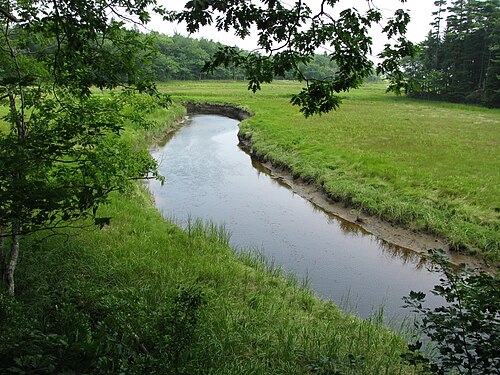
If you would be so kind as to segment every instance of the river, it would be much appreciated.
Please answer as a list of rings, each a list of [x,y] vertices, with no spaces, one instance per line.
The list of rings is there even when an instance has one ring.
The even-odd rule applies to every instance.
[[[402,308],[402,298],[412,290],[428,292],[439,280],[439,275],[429,272],[423,265],[419,254],[386,243],[352,224],[325,212],[298,195],[281,182],[269,176],[264,167],[254,160],[239,147],[237,120],[215,115],[193,115],[188,123],[152,150],[152,154],[160,163],[160,173],[167,178],[163,187],[158,181],[151,181],[150,185],[157,207],[165,217],[186,228],[188,221],[198,218],[224,225],[231,235],[230,244],[238,251],[252,250],[261,252],[277,266],[297,275],[298,280],[306,280],[312,289],[319,297],[332,300],[346,311],[366,319],[382,307],[388,323],[399,321],[409,313]],[[429,295],[429,306],[441,303],[435,296]]]

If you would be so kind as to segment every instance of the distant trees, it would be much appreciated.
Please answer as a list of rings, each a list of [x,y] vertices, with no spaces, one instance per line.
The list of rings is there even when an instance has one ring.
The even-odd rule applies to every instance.
[[[388,74],[391,90],[400,91],[405,82],[399,59],[415,54],[414,46],[404,35],[411,16],[403,9],[396,9],[392,18],[384,19],[381,9],[377,7],[377,1],[366,1],[366,11],[353,7],[351,2],[339,0],[308,1],[304,0],[294,2],[275,0],[256,1],[252,0],[188,1],[182,11],[166,13],[168,20],[185,23],[189,32],[195,32],[207,25],[214,25],[219,31],[233,32],[237,37],[244,38],[252,34],[258,37],[258,50],[245,52],[232,47],[219,48],[206,67],[212,72],[219,67],[239,66],[244,70],[249,89],[255,92],[260,89],[261,83],[267,83],[290,72],[305,84],[302,90],[292,96],[291,103],[299,107],[304,116],[326,113],[337,108],[341,101],[340,93],[358,87],[368,77],[372,75],[375,66],[369,57],[372,52],[373,41],[371,28],[376,25],[381,26],[381,32],[387,39],[384,50],[378,55],[382,61],[376,67],[377,74]],[[339,68],[333,74],[317,79],[307,76],[301,67],[309,64],[320,47],[327,47],[329,59]]]
[[[204,38],[196,39],[176,34],[169,36],[155,32],[151,32],[143,37],[151,39],[152,43],[155,48],[155,53],[152,59],[152,64],[149,68],[153,77],[158,81],[163,82],[171,80],[201,80],[205,79],[228,80],[246,80],[244,68],[234,65],[220,66],[209,72],[204,70],[205,64],[220,49],[225,47],[221,44]],[[320,80],[332,77],[338,72],[338,67],[327,54],[315,54],[308,64],[298,64],[301,70],[308,78]],[[298,76],[292,71],[288,71],[275,78],[295,80]],[[237,51],[245,53],[242,49]]]
[[[421,45],[421,53],[416,57],[407,59],[404,66],[408,81],[407,91],[410,96],[432,99],[438,99],[457,102],[480,104],[492,107],[500,107],[500,0],[457,0],[449,1],[439,0],[435,2],[437,10],[433,13],[435,18],[427,38]]]
[[[223,47],[222,44],[203,38],[201,39],[196,39],[176,34],[169,36],[155,32],[152,32],[143,36],[151,40],[155,52],[152,59],[152,65],[148,68],[154,78],[158,81],[163,82],[171,80],[229,79],[244,79],[243,71],[233,66],[225,67],[221,67],[210,73],[203,71],[205,64],[218,49]]]

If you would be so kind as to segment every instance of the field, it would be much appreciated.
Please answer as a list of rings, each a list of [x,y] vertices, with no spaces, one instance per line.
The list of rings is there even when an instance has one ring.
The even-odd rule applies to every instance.
[[[321,186],[330,197],[371,214],[415,230],[425,231],[447,239],[453,250],[479,254],[489,260],[498,261],[500,243],[500,111],[465,105],[413,100],[384,93],[385,87],[380,84],[368,85],[343,95],[344,99],[340,109],[326,115],[306,119],[289,102],[291,94],[300,91],[297,83],[281,82],[263,86],[262,91],[253,94],[247,90],[244,83],[205,82],[180,82],[161,86],[162,91],[170,93],[175,100],[188,100],[232,103],[249,109],[255,116],[241,123],[241,134],[251,139],[254,150],[260,158],[290,169],[294,175]]]
[[[15,300],[0,292],[0,368],[21,372],[52,373],[62,370],[73,373],[97,373],[286,374],[340,373],[351,374],[413,374],[417,371],[401,363],[400,356],[406,349],[404,338],[382,326],[380,316],[364,321],[340,312],[331,302],[318,300],[308,289],[297,287],[294,279],[269,266],[265,260],[249,255],[237,257],[228,246],[225,230],[208,224],[194,223],[186,232],[161,217],[146,190],[139,186],[135,190],[115,195],[99,214],[112,220],[103,230],[64,231],[62,236],[40,233],[22,240]],[[458,248],[482,252],[491,259],[498,257],[499,135],[500,112],[473,107],[414,101],[383,94],[382,86],[370,86],[345,95],[344,104],[337,112],[307,120],[287,102],[298,85],[287,83],[265,86],[263,91],[252,95],[241,83],[185,82],[160,86],[175,99],[233,103],[249,109],[256,115],[241,124],[241,132],[250,138],[259,156],[289,168],[298,176],[322,186],[333,198],[393,221],[447,237]],[[122,135],[144,148],[185,113],[178,105],[155,113],[156,127],[147,130],[128,127]]]

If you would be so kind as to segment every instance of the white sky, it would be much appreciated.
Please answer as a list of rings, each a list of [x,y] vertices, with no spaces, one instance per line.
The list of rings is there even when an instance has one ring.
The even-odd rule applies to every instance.
[[[402,3],[398,0],[373,0],[372,2],[381,10],[385,18],[391,17],[396,9],[401,9],[409,10],[411,17],[411,22],[408,28],[407,35],[412,42],[420,42],[425,39],[431,27],[429,22],[432,22],[433,17],[431,13],[435,10],[434,4],[434,0],[409,0],[405,3]],[[186,30],[185,25],[181,24],[172,24],[164,21],[159,17],[155,17],[147,26],[148,30],[153,30],[168,35],[172,35],[176,32],[180,34],[197,38],[205,38],[231,46],[237,46],[245,50],[253,50],[257,48],[256,37],[251,36],[243,40],[239,39],[232,33],[226,33],[217,31],[214,27],[204,27],[200,32],[189,35]],[[340,10],[347,7],[356,7],[359,11],[364,12],[367,8],[367,0],[341,0],[335,8]],[[384,44],[387,42],[381,34],[380,28],[373,30],[372,36],[374,40],[373,53],[375,55],[382,50]],[[157,2],[170,10],[181,10],[184,6],[187,0],[176,1],[170,0],[160,0]],[[305,2],[312,8],[320,5],[320,0],[306,0]],[[294,0],[285,0],[284,3],[288,2],[293,4]]]

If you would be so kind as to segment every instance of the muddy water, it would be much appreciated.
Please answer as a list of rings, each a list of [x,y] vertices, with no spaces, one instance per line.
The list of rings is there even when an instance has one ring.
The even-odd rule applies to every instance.
[[[368,317],[382,306],[388,319],[398,320],[409,312],[401,308],[402,302],[401,298],[413,290],[429,291],[438,281],[438,276],[427,271],[418,255],[411,251],[385,243],[350,223],[328,214],[296,194],[285,185],[267,174],[265,169],[238,146],[238,121],[215,115],[194,115],[191,120],[171,137],[152,151],[153,156],[160,161],[160,171],[166,178],[166,183],[162,186],[155,181],[150,184],[158,209],[167,217],[185,227],[190,219],[199,218],[223,224],[231,234],[230,243],[239,250],[254,249],[260,251],[287,271],[295,273],[299,280],[306,280],[319,297],[333,300],[346,310],[362,317]],[[430,296],[432,305],[438,303],[436,297]]]

